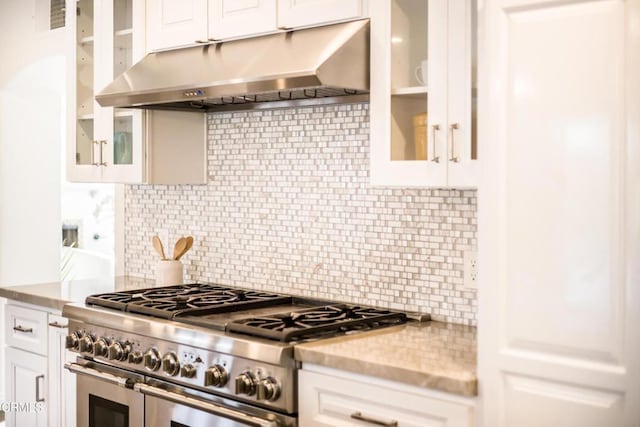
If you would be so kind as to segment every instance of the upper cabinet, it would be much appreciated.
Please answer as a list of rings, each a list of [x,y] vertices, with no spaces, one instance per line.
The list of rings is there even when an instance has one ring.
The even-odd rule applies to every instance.
[[[366,13],[366,0],[187,0],[159,0],[148,3],[146,15],[148,51],[167,49],[222,40],[251,36],[301,27],[319,25],[363,17]]]
[[[67,21],[70,28],[69,57],[68,111],[67,176],[70,181],[79,182],[161,183],[170,184],[206,182],[206,119],[204,114],[170,113],[184,116],[179,125],[181,130],[179,139],[169,140],[160,130],[166,112],[148,113],[135,109],[122,109],[102,107],[95,101],[95,94],[144,55],[144,2],[131,0],[67,0]],[[183,172],[176,173],[176,166],[166,161],[178,151],[191,163]]]
[[[478,165],[475,108],[476,16],[475,3],[467,0],[391,0],[371,3],[371,125],[371,183],[377,185],[472,188],[476,185],[476,172]]]

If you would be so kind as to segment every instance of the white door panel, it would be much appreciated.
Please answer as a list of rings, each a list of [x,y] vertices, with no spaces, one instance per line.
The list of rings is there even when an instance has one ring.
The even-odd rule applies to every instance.
[[[634,201],[640,197],[636,184],[640,162],[638,126],[640,91],[635,79],[640,71],[639,33],[632,30],[639,20],[639,0],[572,1],[486,1],[484,13],[485,40],[482,84],[487,90],[481,115],[482,156],[486,162],[479,200],[480,285],[479,302],[479,382],[483,398],[482,426],[636,426],[640,424],[639,396],[640,334],[632,332],[640,322],[640,296],[637,292],[640,206]]]

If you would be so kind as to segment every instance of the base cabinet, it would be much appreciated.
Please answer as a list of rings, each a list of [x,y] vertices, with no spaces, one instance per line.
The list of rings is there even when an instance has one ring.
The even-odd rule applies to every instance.
[[[7,427],[75,427],[75,379],[63,368],[64,362],[73,359],[72,354],[65,349],[65,338],[68,332],[66,319],[61,317],[59,311],[46,309],[17,302],[9,301],[4,307],[4,333],[7,338],[4,349],[5,361],[5,377],[3,378],[6,394],[4,401],[12,405],[6,413]]]
[[[47,378],[46,373],[47,361],[46,357],[34,354],[26,351],[13,348],[6,348],[6,354],[7,396],[10,407],[6,414],[7,427],[17,427],[24,426],[47,427],[47,408],[46,395]]]
[[[299,374],[299,414],[301,427],[361,427],[365,425],[374,425],[404,427],[470,427],[475,425],[475,399],[458,396],[385,380],[312,365],[304,365]]]

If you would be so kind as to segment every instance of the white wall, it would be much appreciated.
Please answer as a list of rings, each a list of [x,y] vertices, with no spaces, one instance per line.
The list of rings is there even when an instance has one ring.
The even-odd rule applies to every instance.
[[[57,280],[59,276],[60,226],[60,154],[64,128],[63,124],[65,80],[64,29],[53,31],[38,31],[35,0],[1,0],[0,5],[0,57],[4,58],[0,71],[0,286]]]
[[[59,274],[61,229],[60,210],[60,154],[64,133],[63,119],[65,82],[64,29],[45,31],[48,0],[0,0],[0,7],[0,105],[0,286],[58,280]],[[3,320],[0,320],[0,349],[4,349]],[[0,378],[4,378],[4,366],[3,351],[0,351]],[[4,400],[4,381],[0,381],[0,401]]]

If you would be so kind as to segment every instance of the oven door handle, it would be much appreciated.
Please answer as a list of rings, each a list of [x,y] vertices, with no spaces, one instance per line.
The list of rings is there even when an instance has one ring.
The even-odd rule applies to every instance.
[[[134,385],[135,381],[130,378],[122,377],[108,373],[103,372],[93,369],[84,366],[79,364],[70,362],[66,362],[64,367],[71,372],[77,374],[84,375],[101,380],[123,387],[131,389]]]
[[[204,401],[173,392],[160,388],[137,382],[134,386],[134,390],[150,396],[180,404],[186,405],[196,409],[202,410],[244,424],[255,427],[278,427],[277,422],[260,418],[232,409],[209,402]]]

